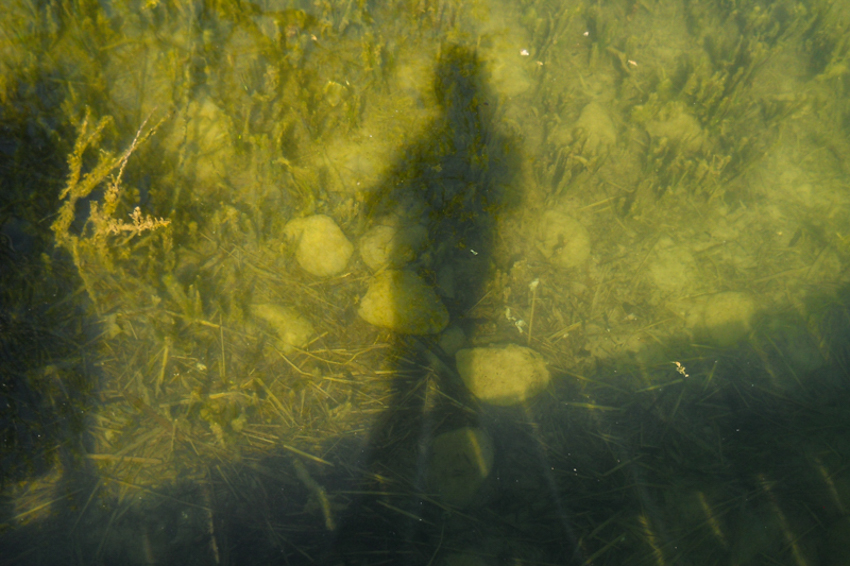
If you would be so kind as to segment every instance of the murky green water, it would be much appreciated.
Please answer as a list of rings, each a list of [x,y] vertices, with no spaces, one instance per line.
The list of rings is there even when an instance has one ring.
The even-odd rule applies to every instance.
[[[669,1],[562,2],[334,1],[57,3],[3,0],[0,27],[0,300],[1,558],[3,564],[673,564],[845,565],[850,517],[847,268],[849,258],[850,10],[841,2]]]

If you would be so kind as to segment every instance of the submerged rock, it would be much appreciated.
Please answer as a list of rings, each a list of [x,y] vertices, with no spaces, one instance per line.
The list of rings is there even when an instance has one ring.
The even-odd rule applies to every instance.
[[[318,169],[330,168],[326,187],[327,191],[366,195],[376,190],[392,172],[401,150],[414,144],[428,132],[440,115],[440,109],[433,93],[434,59],[428,52],[402,48],[394,54],[393,72],[387,78],[389,86],[385,89],[373,89],[368,104],[356,103],[359,126],[346,135],[334,136],[317,147],[316,158],[310,167]],[[351,102],[343,99],[340,110]]]
[[[440,332],[447,326],[449,319],[448,311],[432,288],[416,274],[407,270],[388,270],[378,274],[373,278],[365,295],[362,299],[358,313],[365,321],[376,326],[407,334],[432,334]]]
[[[402,227],[387,225],[376,225],[364,234],[359,243],[360,256],[370,269],[377,271],[384,267],[391,267],[400,268],[414,259],[416,255],[424,246],[427,240],[427,232],[425,228],[418,224]]]
[[[684,295],[692,292],[693,287],[698,283],[698,273],[696,261],[690,251],[685,246],[675,244],[670,238],[664,237],[657,242],[648,267],[650,278],[661,291],[666,294],[673,294]]]
[[[512,344],[502,346],[490,346],[459,350],[456,355],[457,370],[468,389],[482,401],[495,405],[507,406],[517,404],[533,397],[546,388],[551,378],[543,356],[532,349]]]
[[[693,331],[697,340],[704,340],[718,347],[729,347],[745,340],[750,333],[757,310],[756,302],[749,294],[741,292],[725,292],[699,298],[687,314],[687,324]]]
[[[571,216],[557,210],[548,210],[544,214],[539,226],[537,246],[541,253],[554,264],[563,268],[573,268],[581,266],[590,256],[590,237],[586,228]]]
[[[584,107],[576,123],[576,129],[585,137],[584,149],[592,155],[606,152],[617,143],[617,132],[613,122],[603,107],[594,101]]]
[[[269,303],[251,305],[251,313],[254,317],[264,321],[269,325],[278,337],[278,345],[285,355],[297,348],[305,347],[314,333],[314,329],[312,323],[294,309]]]
[[[673,104],[664,109],[659,120],[648,123],[646,129],[650,136],[656,140],[666,139],[668,143],[674,144],[677,149],[686,153],[697,152],[706,145],[706,137],[698,120],[693,116],[680,104]]]
[[[491,472],[495,454],[492,440],[487,432],[479,428],[465,427],[438,435],[432,445],[428,470],[428,482],[429,488],[439,494],[442,500],[451,505],[463,508],[471,502],[481,485]]]
[[[324,215],[315,215],[293,220],[286,225],[285,231],[287,236],[296,243],[296,259],[301,267],[307,272],[320,277],[334,276],[340,273],[345,269],[354,250],[353,246],[332,218]]]

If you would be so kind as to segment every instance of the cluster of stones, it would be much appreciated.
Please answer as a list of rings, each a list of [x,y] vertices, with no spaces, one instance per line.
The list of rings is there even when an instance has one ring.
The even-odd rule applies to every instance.
[[[456,337],[460,329],[449,327],[449,313],[435,289],[414,271],[406,267],[427,244],[427,232],[421,225],[389,222],[375,226],[364,234],[357,245],[364,262],[374,273],[359,304],[358,315],[372,325],[402,334],[425,335],[445,334],[445,343],[453,342],[458,373],[469,391],[483,403],[500,406],[522,404],[547,387],[550,375],[543,357],[533,349],[513,344],[461,348],[463,337]],[[495,453],[492,440],[485,430],[475,427],[463,427],[439,435],[433,440],[428,474],[429,486],[449,504],[459,507],[468,506],[492,469]],[[291,220],[284,230],[293,247],[296,261],[304,271],[319,278],[340,275],[347,267],[355,248],[333,219],[323,214]],[[281,351],[285,353],[306,346],[314,333],[313,326],[307,318],[292,308],[266,303],[252,305],[252,315],[275,329]],[[549,255],[562,254],[553,260],[569,266],[585,258],[587,243],[586,232],[569,218],[553,217],[548,222],[557,227],[542,235],[542,246]],[[563,251],[551,252],[551,241],[562,239],[567,233],[580,242],[569,260]]]

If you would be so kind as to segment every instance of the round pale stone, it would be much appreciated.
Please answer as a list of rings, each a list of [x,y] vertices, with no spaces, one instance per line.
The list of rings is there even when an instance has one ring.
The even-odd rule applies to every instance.
[[[683,246],[678,246],[670,239],[665,237],[659,240],[648,270],[651,278],[658,288],[665,293],[682,295],[689,293],[692,287],[697,281],[697,268],[695,259],[688,249]]]
[[[468,389],[482,401],[495,405],[507,406],[519,403],[531,398],[547,387],[550,377],[543,355],[531,349],[513,344],[503,346],[490,346],[459,350],[456,355],[457,370]]]
[[[749,294],[740,292],[725,292],[705,297],[700,297],[687,314],[686,321],[699,340],[705,340],[719,347],[729,347],[745,340],[751,331],[753,321],[757,312],[757,306],[755,301]]]
[[[713,342],[721,346],[730,346],[745,339],[751,330],[751,325],[757,308],[754,301],[748,294],[737,292],[725,292],[709,297],[705,305],[704,324]]]
[[[386,270],[376,275],[372,280],[366,294],[362,299],[358,313],[365,321],[376,326],[407,334],[433,334],[442,331],[448,324],[449,316],[445,307],[431,287],[415,273],[405,270]]]
[[[302,348],[307,345],[314,332],[314,328],[310,321],[293,309],[269,303],[251,305],[251,312],[253,316],[264,321],[270,325],[279,339],[279,346],[285,355],[297,348]]]
[[[359,242],[359,249],[361,257],[370,269],[377,271],[385,267],[391,267],[400,268],[414,259],[416,255],[424,246],[427,240],[427,231],[423,226],[415,224],[403,228],[387,225],[379,225],[375,226],[365,233]]]
[[[616,129],[611,119],[608,114],[602,106],[595,102],[591,102],[584,107],[576,124],[576,128],[581,130],[586,137],[585,146],[586,150],[593,154],[600,153],[607,150],[616,143],[617,135]]]
[[[296,242],[296,259],[301,267],[310,274],[322,277],[337,275],[345,269],[353,252],[354,248],[333,219],[324,215],[315,215],[293,220],[286,225],[285,231],[287,236]]]
[[[451,505],[462,508],[470,503],[477,491],[492,469],[494,460],[494,449],[492,440],[487,432],[479,428],[465,427],[438,435],[433,441],[428,471],[428,483],[430,488],[439,494],[443,501]]]
[[[379,225],[372,228],[360,239],[359,246],[360,256],[369,268],[376,271],[387,265],[393,250],[393,241],[396,237],[397,231],[395,227],[383,225]]]
[[[706,143],[706,137],[697,119],[690,114],[684,106],[678,103],[674,103],[665,108],[661,114],[662,120],[649,123],[646,128],[651,137],[655,139],[665,138],[674,144],[682,151],[692,153],[700,150]]]
[[[573,268],[581,266],[590,256],[590,239],[587,229],[576,220],[568,215],[557,210],[548,210],[544,214],[539,226],[537,247],[546,258],[556,265],[563,268]]]
[[[454,356],[465,344],[466,338],[464,331],[458,326],[454,325],[449,327],[441,334],[439,344],[443,351],[450,356]]]

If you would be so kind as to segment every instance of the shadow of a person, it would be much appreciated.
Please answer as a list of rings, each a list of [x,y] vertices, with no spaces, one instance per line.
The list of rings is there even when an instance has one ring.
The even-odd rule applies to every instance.
[[[498,128],[498,103],[486,84],[482,63],[473,48],[449,44],[441,49],[434,84],[442,112],[427,137],[404,149],[392,172],[368,202],[368,217],[374,219],[404,211],[415,211],[417,222],[427,229],[430,247],[419,255],[421,259],[404,267],[438,289],[449,314],[449,325],[460,329],[473,323],[467,316],[482,295],[493,265],[496,215],[516,205],[521,196],[508,190],[520,173],[520,151],[515,141]],[[346,563],[365,563],[379,555],[386,563],[425,564],[432,558],[442,534],[440,505],[427,495],[426,474],[429,445],[437,432],[477,424],[476,403],[455,374],[453,360],[432,335],[395,334],[388,360],[392,376],[392,395],[387,407],[360,453],[357,467],[364,472],[358,497],[341,518],[332,554]],[[404,312],[410,305],[393,304],[395,312]],[[401,292],[393,301],[411,300],[410,296]]]

